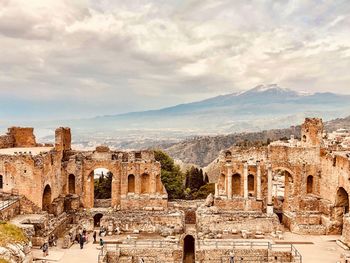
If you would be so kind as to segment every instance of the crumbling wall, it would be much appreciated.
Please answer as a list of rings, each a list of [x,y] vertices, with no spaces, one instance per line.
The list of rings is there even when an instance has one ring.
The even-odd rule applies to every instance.
[[[10,127],[12,128],[8,128],[8,131],[6,135],[4,135],[0,136],[0,149],[4,148],[23,147],[34,147],[37,145],[33,131],[33,128],[25,127]]]
[[[61,127],[55,130],[55,149],[58,151],[70,150],[71,148],[71,132],[70,128],[66,127]]]
[[[36,146],[36,142],[35,137],[33,131],[34,129],[30,127],[12,127],[8,129],[8,135],[13,138],[13,143],[14,141],[13,147],[34,147]]]

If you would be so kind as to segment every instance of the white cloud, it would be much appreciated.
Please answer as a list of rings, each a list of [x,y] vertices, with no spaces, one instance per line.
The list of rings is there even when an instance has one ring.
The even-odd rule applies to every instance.
[[[165,106],[249,88],[262,83],[278,83],[283,87],[309,91],[331,91],[349,93],[350,75],[347,71],[350,67],[350,3],[346,1],[273,1],[186,0],[168,1],[70,1],[54,0],[50,1],[0,0],[0,97],[27,101],[30,109],[30,101],[46,100],[58,105],[62,103],[66,106],[61,112],[46,110],[45,114],[56,117],[78,116],[113,113]],[[80,105],[79,109],[72,111],[76,104]]]

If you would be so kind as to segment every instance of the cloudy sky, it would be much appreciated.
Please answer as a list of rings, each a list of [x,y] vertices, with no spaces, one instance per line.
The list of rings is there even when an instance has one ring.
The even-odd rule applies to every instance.
[[[156,108],[202,99],[217,95],[249,89],[260,84],[278,83],[282,87],[302,91],[330,91],[350,94],[350,0],[297,0],[293,1],[261,0],[169,0],[90,0],[0,0],[0,119],[41,119],[85,117]]]

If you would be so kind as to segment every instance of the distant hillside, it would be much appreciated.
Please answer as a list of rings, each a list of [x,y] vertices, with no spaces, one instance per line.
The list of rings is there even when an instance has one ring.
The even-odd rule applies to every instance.
[[[325,130],[329,132],[342,128],[350,129],[350,116],[349,116],[345,118],[338,118],[334,120],[329,121],[325,123]]]
[[[265,142],[269,139],[272,141],[281,139],[282,138],[289,138],[293,134],[296,138],[300,137],[301,129],[300,131],[301,126],[292,126],[291,128],[283,129],[273,129],[260,132],[244,133],[240,133],[227,135],[198,137],[181,142],[164,148],[167,153],[174,158],[178,159],[185,163],[193,163],[201,167],[205,167],[218,157],[220,151],[228,148],[238,143],[246,141],[251,142]],[[341,128],[346,128],[350,129],[350,116],[345,118],[340,118],[326,122],[325,123],[325,131],[331,132]]]
[[[244,141],[253,142],[259,142],[266,143],[268,139],[274,141],[283,138],[290,138],[291,135],[300,136],[300,126],[298,126],[285,129],[275,129],[266,131],[249,133],[240,133],[227,135],[199,137],[181,142],[164,149],[168,154],[174,158],[180,160],[185,163],[193,163],[202,167],[206,166],[218,157],[220,151],[230,147],[238,143],[244,143]]]

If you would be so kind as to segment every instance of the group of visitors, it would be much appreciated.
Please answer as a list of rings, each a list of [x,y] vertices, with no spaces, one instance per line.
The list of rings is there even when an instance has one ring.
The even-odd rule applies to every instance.
[[[83,249],[84,243],[88,243],[88,237],[86,229],[84,228],[82,232],[79,232],[78,236],[77,237],[78,240],[77,240],[80,245],[80,248]]]
[[[50,246],[57,246],[57,238],[53,233],[49,238],[40,248],[43,252],[43,256],[45,257],[49,255],[48,251]],[[75,241],[80,245],[80,249],[83,249],[85,243],[88,243],[88,235],[86,230],[85,228],[77,234],[75,238]],[[100,228],[99,235],[100,237],[99,244],[102,248],[104,244],[104,240],[102,238],[102,237],[106,235],[106,230],[103,226]],[[97,233],[94,229],[93,236],[94,243],[97,243],[96,239],[97,237]]]

